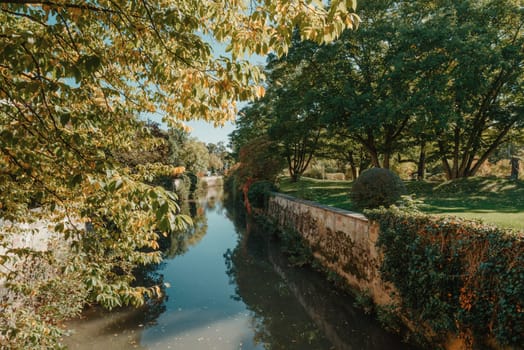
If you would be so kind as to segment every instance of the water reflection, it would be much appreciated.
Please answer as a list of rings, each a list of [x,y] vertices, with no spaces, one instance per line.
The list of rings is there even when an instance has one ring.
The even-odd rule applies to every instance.
[[[184,204],[184,210],[193,217],[196,226],[178,237],[164,237],[161,245],[165,252],[166,259],[161,265],[152,266],[140,272],[140,279],[147,284],[172,285],[164,289],[166,297],[160,301],[150,300],[145,307],[137,310],[124,309],[109,313],[94,309],[85,313],[83,319],[70,324],[76,332],[64,342],[72,349],[96,349],[110,346],[111,350],[126,349],[308,349],[386,349],[404,348],[397,339],[384,332],[366,316],[352,308],[352,300],[332,290],[323,279],[310,270],[292,268],[280,253],[277,246],[265,233],[253,225],[248,231],[243,211],[235,211],[232,207],[224,208],[221,193],[215,191],[198,200]]]
[[[375,320],[353,307],[354,299],[344,293],[334,290],[324,277],[308,268],[292,267],[289,262],[281,253],[278,244],[255,224],[239,226],[248,228],[239,232],[241,238],[238,246],[227,254],[229,276],[236,287],[236,298],[245,302],[254,315],[255,339],[264,344],[267,349],[409,349],[396,336],[386,333]]]

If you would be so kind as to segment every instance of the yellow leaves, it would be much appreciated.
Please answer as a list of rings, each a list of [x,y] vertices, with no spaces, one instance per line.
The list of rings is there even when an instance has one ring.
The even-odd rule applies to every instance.
[[[149,245],[152,249],[157,250],[158,250],[160,246],[159,245],[157,241],[155,240],[151,240]]]
[[[264,96],[266,91],[264,87],[262,86],[258,86],[256,89],[256,97],[259,98],[263,97]]]
[[[74,21],[78,21],[80,17],[82,14],[82,10],[79,8],[73,7],[69,7],[68,10],[69,15],[70,15],[73,20]]]
[[[171,175],[174,176],[174,177],[184,173],[185,171],[185,167],[183,166],[178,166],[180,167],[176,167],[172,168]]]
[[[106,102],[105,98],[101,97],[94,97],[92,101],[97,105],[103,107],[107,106],[106,105]]]

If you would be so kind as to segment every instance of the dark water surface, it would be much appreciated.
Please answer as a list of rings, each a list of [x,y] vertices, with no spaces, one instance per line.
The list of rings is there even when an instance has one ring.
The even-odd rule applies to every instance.
[[[378,324],[353,306],[354,300],[344,294],[334,291],[332,287],[322,276],[308,269],[291,267],[286,259],[280,254],[277,244],[255,226],[247,230],[245,223],[234,224],[233,215],[222,206],[219,192],[198,203],[193,203],[189,209],[197,226],[187,233],[167,243],[165,262],[147,275],[156,283],[162,283],[165,287],[166,299],[139,309],[124,309],[109,313],[98,310],[89,310],[82,318],[69,324],[74,333],[63,340],[70,349],[105,349],[109,350],[130,349],[283,349],[408,349],[407,345],[401,343],[398,338],[383,331]]]

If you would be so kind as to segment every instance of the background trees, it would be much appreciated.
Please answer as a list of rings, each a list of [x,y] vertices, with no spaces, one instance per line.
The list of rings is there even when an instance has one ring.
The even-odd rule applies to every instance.
[[[209,164],[210,159],[210,155],[208,149],[204,143],[194,138],[190,138],[183,146],[180,156],[178,160],[179,164],[185,167],[189,171],[195,173],[203,173],[207,171]]]
[[[519,1],[487,1],[479,3],[468,1],[453,2],[437,1],[434,5],[422,8],[411,5],[404,8],[405,13],[420,12],[411,29],[405,33],[414,39],[409,44],[405,39],[408,61],[407,66],[417,74],[414,88],[415,96],[422,101],[418,105],[417,119],[424,119],[429,122],[425,129],[426,133],[436,138],[437,151],[448,178],[474,176],[482,165],[507,137],[510,130],[522,128],[523,56],[523,37],[524,13]]]
[[[523,125],[524,27],[524,13],[520,1],[411,1],[407,2],[371,0],[361,4],[359,11],[363,20],[358,31],[345,33],[335,42],[321,46],[306,42],[295,45],[285,58],[268,61],[267,73],[274,82],[269,84],[264,109],[255,104],[250,107],[270,123],[269,134],[282,144],[304,145],[305,138],[319,130],[319,144],[309,143],[315,152],[332,159],[345,154],[354,174],[358,173],[354,158],[362,148],[372,166],[388,168],[408,161],[412,163],[417,177],[423,180],[429,163],[433,173],[440,172],[450,179],[475,175],[486,161],[506,142],[522,132]],[[333,151],[331,155],[321,150],[326,146]],[[292,155],[299,148],[287,147]],[[300,143],[293,135],[303,138]]]

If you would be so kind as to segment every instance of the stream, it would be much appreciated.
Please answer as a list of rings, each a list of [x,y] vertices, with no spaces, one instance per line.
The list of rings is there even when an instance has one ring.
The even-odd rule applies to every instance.
[[[325,277],[309,268],[292,266],[280,252],[277,242],[253,224],[247,225],[243,217],[224,207],[221,191],[215,191],[199,201],[186,204],[185,210],[193,217],[195,226],[187,232],[162,243],[165,259],[163,263],[148,270],[143,277],[151,283],[163,285],[165,296],[162,300],[148,302],[144,307],[137,309],[124,308],[110,312],[95,308],[85,311],[81,318],[67,324],[72,333],[63,339],[68,349],[187,349],[191,350],[210,349],[230,350],[235,349],[342,349],[410,349],[399,338],[383,330],[373,318],[354,306],[354,299],[342,292],[335,290]]]

